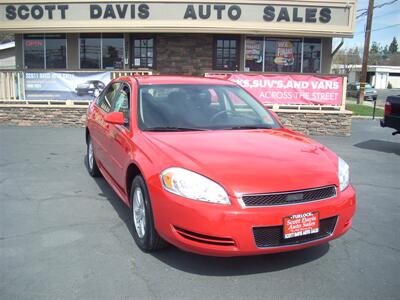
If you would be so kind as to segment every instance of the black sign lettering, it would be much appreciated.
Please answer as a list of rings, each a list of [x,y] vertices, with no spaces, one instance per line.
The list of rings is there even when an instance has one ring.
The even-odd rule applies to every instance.
[[[22,5],[18,7],[18,15],[21,20],[25,20],[29,18],[29,9],[26,5]]]
[[[57,5],[57,9],[60,10],[61,14],[61,19],[65,19],[66,17],[66,11],[69,7],[69,5],[68,5],[62,4],[64,5]]]
[[[16,13],[16,7],[13,5],[8,5],[6,8],[6,17],[8,20],[12,20],[16,19],[17,14]]]
[[[134,4],[131,4],[130,9],[131,7],[130,11],[131,19],[135,19],[135,8],[136,8]]]
[[[316,17],[317,9],[315,8],[306,8],[305,22],[308,23],[315,23],[316,21]]]
[[[111,4],[110,4],[106,5],[106,6],[103,18],[105,19],[110,18],[114,19],[116,18],[113,7]]]
[[[186,9],[185,16],[184,14],[184,19],[197,19],[197,18],[195,10],[194,5],[188,5]]]
[[[241,8],[237,5],[233,5],[229,7],[228,12],[228,17],[232,20],[238,20],[240,18],[241,14]]]
[[[264,14],[263,18],[265,22],[266,21],[269,22],[274,20],[275,16],[275,8],[272,6],[266,6],[264,9]]]
[[[218,11],[217,12],[217,19],[222,19],[222,11],[225,10],[225,5],[214,5],[214,10]]]
[[[293,9],[293,22],[303,22],[303,17],[298,16],[298,8],[296,7],[294,8]]]
[[[286,20],[284,21],[290,22],[290,19],[287,8],[286,7],[282,7],[277,18],[277,22],[280,22],[282,20]]]
[[[118,5],[117,3],[116,8],[118,15],[118,17],[122,19],[125,18],[127,11],[128,6],[129,5],[125,4],[121,6],[119,3]]]
[[[326,7],[321,9],[320,14],[319,21],[322,23],[328,23],[331,19],[331,9]]]
[[[210,18],[211,14],[211,5],[199,5],[199,17],[202,19],[206,19]],[[205,13],[204,11],[204,6],[206,9]]]
[[[90,5],[90,19],[97,19],[101,17],[102,13],[102,9],[100,5],[99,5],[94,4]]]
[[[44,7],[48,14],[48,19],[53,19],[53,12],[56,8],[56,6],[54,5],[45,5]]]
[[[44,12],[42,7],[38,5],[33,5],[35,6],[32,6],[31,10],[31,14],[34,19],[38,20],[42,18]]]
[[[280,6],[266,5],[261,12],[263,20],[267,22],[318,23],[325,24],[332,21],[332,9],[328,7],[310,7]],[[100,3],[96,4],[76,3],[71,4],[75,10],[78,7],[88,7],[90,19],[108,19],[112,20],[119,19],[148,19],[150,16],[150,6],[147,4],[130,4],[122,2],[112,3]],[[45,4],[19,5],[11,4],[5,6],[5,18],[8,20],[26,20],[28,19],[41,20],[45,19],[50,20],[59,19],[66,20],[69,4]],[[183,19],[194,20],[207,20],[211,18],[215,20],[235,21],[239,20],[245,14],[250,12],[242,10],[242,5],[206,4],[187,4]],[[245,18],[247,20],[252,16],[246,15]],[[157,9],[157,5],[153,4]]]
[[[146,4],[140,4],[138,7],[138,12],[139,10],[138,17],[141,19],[147,19],[150,15],[149,9],[150,9],[148,5]]]

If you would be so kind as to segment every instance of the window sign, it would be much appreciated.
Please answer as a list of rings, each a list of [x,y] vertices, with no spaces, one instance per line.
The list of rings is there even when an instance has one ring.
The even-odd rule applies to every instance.
[[[245,67],[247,71],[254,71],[259,72],[263,71],[268,72],[294,72],[319,73],[321,65],[321,39],[315,38],[272,38],[252,37],[246,39],[245,56]],[[258,57],[259,49],[263,49],[261,57]]]
[[[257,71],[261,72],[263,69],[263,61],[264,57],[263,53],[264,49],[264,39],[262,38],[248,38],[246,41],[245,53],[246,67],[250,69],[249,70],[253,71]]]
[[[25,68],[34,69],[32,68],[45,69],[66,68],[66,34],[28,34],[24,36],[24,62]]]
[[[265,71],[270,72],[301,72],[301,59],[302,39],[287,39],[267,38],[265,44]]]
[[[24,62],[25,68],[45,68],[44,57],[44,35],[24,35]]]

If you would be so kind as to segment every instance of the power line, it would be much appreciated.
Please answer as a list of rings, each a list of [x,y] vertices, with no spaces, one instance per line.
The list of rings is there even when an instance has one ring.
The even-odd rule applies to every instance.
[[[395,14],[400,14],[400,10],[396,10],[394,11],[390,12],[380,15],[372,17],[375,19],[385,16]],[[361,18],[357,20],[357,22],[364,21]],[[364,15],[363,17],[365,17]]]
[[[391,5],[399,1],[400,0],[393,0],[391,1],[385,2],[381,4],[377,5],[374,6],[373,9],[378,8],[380,8],[386,6]],[[360,14],[356,16],[356,19],[360,18],[367,15],[367,8],[362,8],[364,9],[359,9],[356,11],[361,13]]]
[[[391,25],[375,29],[371,30],[371,32],[378,31],[394,27],[399,26],[400,26],[400,24],[393,24],[395,25]],[[363,32],[358,32],[354,35],[357,35],[365,33],[365,31],[361,31]]]

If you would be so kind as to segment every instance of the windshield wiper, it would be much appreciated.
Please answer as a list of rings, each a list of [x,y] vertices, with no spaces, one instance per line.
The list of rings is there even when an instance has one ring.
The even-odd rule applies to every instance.
[[[160,132],[177,131],[203,131],[207,129],[198,128],[184,127],[180,127],[166,126],[164,127],[151,127],[144,130],[147,131],[155,131]]]
[[[227,130],[238,130],[255,129],[271,129],[272,127],[268,125],[237,125],[239,126],[234,126],[226,128],[223,129]]]

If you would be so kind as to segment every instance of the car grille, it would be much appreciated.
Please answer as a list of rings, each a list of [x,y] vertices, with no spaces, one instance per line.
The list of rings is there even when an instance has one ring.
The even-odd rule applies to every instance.
[[[261,227],[257,227],[253,228],[253,233],[256,245],[260,248],[286,246],[300,244],[317,240],[330,236],[333,232],[335,228],[337,220],[337,216],[319,220],[320,229],[318,233],[286,239],[283,238],[283,226]]]
[[[262,194],[246,195],[242,196],[243,204],[248,207],[262,206],[286,205],[290,204],[308,202],[326,199],[336,197],[336,186],[328,186],[319,188],[287,192],[277,193]]]

